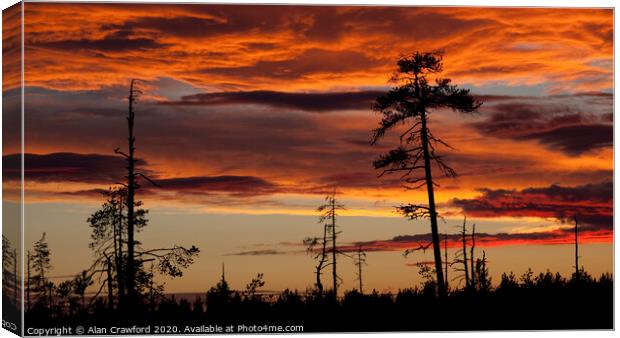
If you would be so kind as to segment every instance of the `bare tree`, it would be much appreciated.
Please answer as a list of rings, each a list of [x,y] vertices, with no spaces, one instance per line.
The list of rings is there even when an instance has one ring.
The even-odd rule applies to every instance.
[[[574,221],[575,225],[574,228],[574,232],[575,260],[575,280],[579,281],[580,277],[579,260],[578,236],[578,221],[577,216],[574,216]]]
[[[336,189],[334,188],[333,192],[325,197],[325,203],[319,206],[317,210],[320,214],[318,222],[323,225],[323,234],[322,238],[314,237],[309,237],[304,239],[304,243],[307,247],[307,252],[313,255],[314,259],[318,261],[315,267],[316,283],[318,295],[323,293],[323,285],[321,280],[322,270],[331,265],[332,267],[333,290],[335,295],[337,295],[338,277],[336,268],[337,264],[337,255],[344,254],[337,249],[337,235],[341,233],[337,229],[336,219],[338,210],[345,210],[344,206],[336,200]],[[328,257],[331,253],[331,262],[328,262]]]
[[[307,252],[312,255],[315,260],[317,260],[317,264],[315,267],[315,272],[316,280],[315,284],[317,288],[318,295],[322,295],[323,291],[323,285],[321,279],[322,271],[326,265],[327,261],[327,238],[328,224],[322,224],[323,228],[323,234],[322,238],[315,237],[311,237],[304,239],[304,243],[307,247]],[[316,248],[318,245],[320,248],[318,251]]]
[[[461,276],[456,276],[455,279],[460,279],[465,281],[465,288],[469,288],[470,284],[470,270],[468,266],[469,261],[467,255],[467,238],[466,215],[464,218],[460,231],[462,246],[461,250],[455,252],[455,258],[453,262],[455,264],[462,264],[462,268],[455,268],[456,272],[461,272],[464,274]]]
[[[135,115],[133,107],[137,100],[137,96],[142,92],[135,88],[136,81],[131,79],[128,100],[128,114],[127,118],[128,128],[128,155],[120,150],[120,148],[115,149],[115,153],[122,155],[127,160],[127,169],[126,184],[122,184],[127,188],[127,201],[126,199],[128,223],[127,224],[127,253],[128,259],[126,265],[126,288],[129,301],[133,304],[137,302],[137,298],[135,284],[136,271],[134,258],[135,244],[134,234],[135,230],[134,206],[135,192],[138,188],[137,179],[138,174],[135,171],[136,160],[135,157],[135,148],[134,125]]]
[[[471,274],[470,272],[471,278],[470,285],[472,289],[476,289],[476,279],[475,266],[476,268],[475,261],[475,224],[476,223],[472,224],[471,242],[470,253],[470,264]]]
[[[441,257],[441,252],[437,220],[438,215],[435,203],[434,188],[439,185],[433,179],[431,164],[435,165],[445,177],[456,177],[456,172],[444,162],[444,158],[436,153],[436,147],[440,145],[451,147],[439,138],[434,136],[428,127],[428,114],[435,109],[447,108],[464,113],[474,112],[481,104],[472,97],[467,89],[460,89],[448,79],[437,78],[434,85],[430,84],[428,76],[442,72],[442,59],[440,53],[426,53],[416,52],[411,55],[400,58],[397,63],[398,68],[390,80],[397,85],[386,94],[378,98],[372,108],[382,115],[382,120],[373,133],[372,144],[377,143],[388,131],[399,125],[405,125],[405,131],[400,135],[400,146],[375,160],[374,167],[383,170],[382,174],[400,172],[408,190],[426,187],[428,198],[428,205],[413,204],[402,205],[397,209],[410,219],[430,218],[435,267],[439,294],[442,298],[446,294]]]
[[[445,268],[444,275],[445,273],[444,279],[445,277],[445,286],[446,290],[449,290],[449,282],[448,271],[449,267],[448,252],[448,233],[444,234],[444,257],[445,263],[444,261]]]
[[[140,228],[146,226],[146,210],[140,209],[142,202],[136,200],[136,192],[140,187],[137,178],[142,178],[157,187],[162,187],[136,168],[137,163],[134,131],[135,117],[134,107],[142,93],[137,87],[137,80],[132,79],[129,87],[127,124],[128,128],[128,152],[126,153],[117,148],[113,152],[124,157],[127,163],[125,181],[119,184],[125,188],[120,190],[127,193],[122,200],[127,214],[123,216],[122,203],[118,208],[117,215],[121,226],[126,219],[126,258],[124,264],[124,273],[120,274],[126,294],[129,309],[139,302],[139,288],[148,287],[152,275],[143,270],[143,263],[154,262],[160,273],[173,277],[178,277],[182,275],[182,270],[190,265],[199,252],[198,248],[194,246],[187,248],[175,245],[167,248],[146,249],[139,247],[139,243],[135,239],[135,232]],[[117,228],[117,235],[120,239],[118,249],[122,250],[124,228]],[[143,285],[136,285],[139,281]]]
[[[354,263],[357,268],[357,277],[359,284],[359,291],[362,295],[363,293],[363,280],[362,275],[363,265],[367,265],[366,260],[366,254],[363,250],[362,246],[358,244],[358,249],[354,258]]]
[[[321,213],[319,218],[319,222],[328,224],[328,235],[331,235],[332,276],[333,282],[333,291],[335,296],[337,296],[338,280],[339,278],[337,274],[337,256],[339,252],[337,248],[337,235],[341,233],[337,229],[336,219],[338,210],[343,210],[345,209],[344,205],[338,202],[336,198],[336,189],[334,188],[333,192],[325,197],[325,203],[317,208],[317,211]]]

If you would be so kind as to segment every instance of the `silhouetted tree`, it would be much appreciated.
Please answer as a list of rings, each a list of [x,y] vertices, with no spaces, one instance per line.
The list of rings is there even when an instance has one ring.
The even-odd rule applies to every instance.
[[[460,276],[455,277],[465,281],[465,288],[469,288],[471,284],[470,283],[470,270],[468,267],[467,244],[467,238],[466,215],[464,218],[460,231],[462,246],[461,250],[455,252],[454,264],[462,264],[463,268],[456,268],[455,270],[464,274]],[[471,273],[473,273],[473,269],[472,267]]]
[[[4,235],[2,235],[2,264],[3,268],[2,277],[3,294],[7,297],[11,293],[13,296],[12,300],[14,305],[18,305],[18,291],[19,287],[17,269],[17,253],[16,249],[11,249],[11,241]]]
[[[344,205],[338,202],[336,198],[336,189],[334,188],[333,192],[325,197],[325,203],[317,208],[317,211],[321,213],[319,218],[319,222],[328,224],[328,233],[331,237],[331,249],[332,263],[331,261],[332,268],[333,290],[335,296],[337,296],[338,279],[337,270],[337,256],[339,252],[337,248],[337,235],[341,233],[337,231],[336,219],[338,210],[345,210]]]
[[[323,290],[323,285],[321,279],[322,272],[327,262],[327,239],[328,225],[326,224],[322,224],[323,230],[323,234],[322,238],[315,237],[309,238],[304,239],[304,243],[307,247],[307,252],[312,255],[315,260],[317,260],[317,264],[315,267],[315,272],[316,280],[315,284],[317,288],[317,294],[322,296]],[[317,246],[321,248],[318,251],[316,248]]]
[[[74,278],[72,282],[73,288],[73,292],[79,297],[80,301],[80,308],[84,311],[85,303],[85,294],[88,287],[94,283],[92,279],[92,275],[88,271],[84,270]]]
[[[445,277],[444,275],[445,281],[445,286],[446,290],[449,290],[449,282],[448,271],[450,263],[448,259],[448,233],[444,234],[444,258],[445,272],[444,270]]]
[[[574,221],[575,225],[574,228],[574,232],[575,260],[575,270],[574,277],[576,281],[579,281],[580,270],[579,265],[579,258],[578,237],[578,221],[577,216],[574,216]]]
[[[374,161],[374,168],[383,170],[382,174],[394,172],[402,172],[408,189],[415,189],[426,186],[428,197],[428,205],[409,204],[398,207],[399,211],[411,219],[430,218],[432,239],[439,294],[444,297],[446,292],[441,260],[441,253],[434,193],[434,187],[438,185],[433,179],[431,164],[434,163],[446,177],[456,177],[456,172],[444,162],[443,157],[435,153],[437,145],[449,146],[442,140],[434,136],[428,127],[428,115],[432,110],[446,108],[465,113],[470,113],[476,110],[481,104],[472,97],[467,89],[460,89],[448,79],[437,78],[434,85],[430,84],[429,76],[442,72],[442,59],[440,53],[426,53],[416,52],[411,55],[400,58],[397,63],[398,68],[390,80],[397,85],[383,96],[379,97],[373,105],[373,110],[381,114],[382,118],[379,127],[374,130],[372,141],[374,145],[387,131],[405,123],[405,131],[401,134],[399,146]],[[423,169],[423,175],[418,173]]]
[[[72,297],[73,287],[73,281],[67,280],[59,283],[55,290],[56,292],[56,297],[57,301],[56,306],[56,311],[57,316],[61,316],[64,312],[66,307],[68,309],[68,313],[73,314],[75,308],[73,305],[75,302],[75,298]]]
[[[137,96],[142,92],[135,88],[136,81],[132,79],[130,85],[128,100],[129,105],[127,118],[128,126],[128,155],[120,150],[120,148],[115,149],[115,153],[124,156],[127,162],[127,169],[126,184],[122,184],[127,188],[127,197],[126,204],[128,209],[127,214],[128,219],[127,224],[127,255],[128,259],[126,265],[126,287],[129,302],[133,305],[137,302],[137,297],[135,284],[136,280],[135,258],[134,253],[136,243],[134,238],[135,226],[135,220],[134,216],[135,206],[134,202],[135,198],[135,192],[138,188],[137,177],[140,174],[135,172],[135,166],[136,164],[135,151],[134,122],[135,118],[133,107],[137,100]]]
[[[364,265],[367,265],[366,260],[366,254],[363,250],[362,246],[360,244],[356,253],[356,256],[354,256],[354,263],[357,268],[357,279],[359,283],[359,290],[360,294],[363,294],[363,285],[362,270]]]
[[[256,277],[251,280],[246,286],[246,288],[243,294],[246,299],[254,299],[259,288],[263,287],[265,284],[264,278],[263,280],[264,274],[262,273],[258,273]]]
[[[52,299],[51,294],[53,287],[53,283],[49,282],[46,276],[47,272],[52,268],[51,261],[51,255],[46,238],[46,233],[44,232],[39,240],[34,243],[31,259],[33,268],[35,275],[31,277],[35,292],[37,292],[37,302],[41,303],[44,307],[51,308]]]
[[[471,276],[470,287],[474,289],[476,288],[476,280],[477,282],[476,273],[476,269],[477,265],[474,263],[476,263],[475,254],[475,224],[476,223],[472,224],[471,242],[470,253],[470,267],[471,271],[470,276]]]
[[[108,303],[110,299],[110,295],[116,286],[119,307],[121,307],[125,297],[125,263],[128,255],[124,248],[127,235],[127,228],[128,218],[125,212],[125,203],[127,196],[127,189],[123,187],[117,188],[110,188],[102,194],[106,199],[102,206],[87,219],[88,224],[91,229],[91,242],[89,246],[94,252],[95,260],[88,270],[93,275],[97,274],[101,291],[105,285],[108,290]],[[148,211],[140,207],[143,202],[135,200],[134,221],[135,229],[139,231],[147,225],[148,221],[146,217]],[[110,265],[113,257],[114,265]]]
[[[207,307],[207,311],[211,313],[217,313],[218,310],[223,310],[227,308],[231,299],[233,292],[230,288],[228,283],[225,277],[224,264],[222,264],[222,272],[220,281],[213,287],[208,291],[206,297]]]
[[[422,293],[428,295],[435,295],[437,287],[437,282],[435,277],[437,273],[425,263],[415,263],[418,268],[418,272],[422,279]]]
[[[126,153],[116,147],[115,152],[125,158],[127,163],[127,174],[124,182],[120,183],[126,190],[125,204],[126,208],[127,248],[124,279],[129,308],[133,307],[138,303],[140,291],[150,286],[152,275],[143,270],[143,263],[155,261],[157,268],[161,273],[172,277],[182,277],[182,270],[190,265],[199,252],[198,248],[194,246],[187,248],[175,245],[169,248],[160,248],[145,250],[136,250],[138,243],[135,239],[135,233],[138,228],[146,225],[146,221],[140,211],[141,202],[136,200],[136,192],[140,187],[138,181],[139,176],[155,186],[161,187],[143,173],[138,171],[136,167],[137,161],[135,154],[136,149],[135,144],[134,128],[135,118],[134,106],[142,93],[136,86],[137,81],[132,79],[129,87],[127,124],[128,128],[128,152]],[[144,224],[140,224],[142,220]]]
[[[475,266],[475,272],[474,270],[475,279],[473,278],[471,279],[476,281],[472,288],[482,291],[489,291],[491,287],[491,279],[489,276],[487,265],[486,252],[483,250],[482,258],[476,259]]]

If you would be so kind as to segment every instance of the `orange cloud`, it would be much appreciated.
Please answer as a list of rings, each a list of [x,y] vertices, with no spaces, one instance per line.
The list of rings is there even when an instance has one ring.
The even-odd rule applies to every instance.
[[[548,92],[599,91],[611,89],[613,12],[605,9],[465,8],[267,6],[209,5],[156,5],[56,4],[31,3],[26,5],[26,72],[29,84],[59,89],[91,89],[126,83],[128,78],[137,77],[152,80],[158,77],[168,76],[201,88],[223,90],[304,90],[369,86],[384,86],[396,56],[415,50],[444,49],[446,74],[459,82],[483,86],[501,82],[513,85],[543,85]],[[69,55],[72,62],[64,62]]]

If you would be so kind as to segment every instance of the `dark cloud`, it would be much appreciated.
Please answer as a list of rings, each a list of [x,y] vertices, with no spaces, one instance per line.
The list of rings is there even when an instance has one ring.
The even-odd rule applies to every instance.
[[[109,190],[101,189],[89,189],[85,190],[70,191],[62,192],[58,192],[52,193],[57,196],[74,197],[84,197],[93,198],[98,199],[96,198],[101,198],[103,194],[107,192]]]
[[[289,108],[317,112],[322,112],[335,110],[358,109],[369,109],[372,103],[382,93],[377,91],[349,92],[307,93],[293,93],[269,91],[252,91],[248,92],[230,92],[204,93],[186,96],[179,101],[165,102],[161,102],[161,104],[168,105],[217,105],[240,104],[258,104],[281,108]]]
[[[369,132],[376,122],[369,120],[368,127],[341,128],[342,124],[350,120],[350,116],[333,116],[326,114],[308,114],[287,109],[269,109],[249,104],[209,106],[168,106],[142,100],[136,108],[136,134],[138,146],[138,153],[141,157],[169,163],[177,161],[206,168],[205,175],[238,174],[240,169],[249,165],[262,173],[267,169],[274,176],[292,175],[298,177],[318,177],[341,171],[344,167],[366,168],[372,173],[372,160],[378,151],[369,146],[353,146],[346,140],[358,140],[369,139]],[[29,112],[26,117],[26,134],[32,135],[28,144],[34,148],[44,147],[52,142],[56,148],[74,152],[104,152],[126,144],[126,104],[123,100],[127,88],[112,88],[99,94],[95,91],[81,91],[77,92],[46,90],[31,87],[27,89]]]
[[[75,182],[92,183],[113,184],[121,180],[126,174],[126,163],[125,159],[119,156],[92,154],[62,153],[54,153],[41,155],[40,154],[24,154],[24,171],[25,179],[40,182]],[[20,166],[21,154],[3,155],[3,165],[6,169],[2,171],[4,180],[16,180],[20,179]],[[138,165],[142,167],[146,165],[146,161],[138,160]],[[143,173],[149,173],[149,171],[140,169]]]
[[[154,30],[171,35],[183,37],[201,37],[225,34],[234,30],[234,25],[222,23],[221,21],[212,19],[188,16],[165,17],[148,16],[129,21],[119,25],[103,25],[103,30],[108,30],[117,29],[123,31],[131,31],[141,29]]]
[[[368,188],[372,187],[377,188],[402,187],[402,182],[398,177],[384,178],[378,178],[377,175],[370,172],[344,172],[321,177],[316,180],[316,183],[323,185],[329,191],[329,187],[350,188]]]
[[[342,51],[335,51],[315,48],[306,50],[301,54],[287,60],[275,61],[260,61],[250,66],[230,67],[216,67],[206,68],[200,71],[205,74],[225,75],[225,76],[250,78],[257,77],[289,79],[298,79],[309,75],[323,73],[344,73],[370,69],[386,65],[388,60],[373,59],[362,53],[355,51],[348,50]]]
[[[335,7],[275,5],[268,6],[244,5],[244,10],[240,10],[236,5],[220,5],[199,6],[191,5],[175,5],[175,9],[182,9],[191,14],[172,16],[143,16],[120,24],[102,25],[104,30],[147,30],[184,38],[200,38],[226,35],[259,34],[289,32],[301,39],[313,41],[330,42],[337,41],[346,34],[383,35],[405,36],[417,40],[437,39],[443,37],[457,35],[462,32],[491,24],[492,20],[475,18],[471,19],[456,18],[448,12],[434,12],[412,7],[349,7],[343,6]]]
[[[219,193],[228,193],[234,196],[253,196],[269,194],[281,191],[281,187],[264,179],[251,176],[200,176],[196,177],[188,177],[161,179],[155,181],[166,191],[173,191],[187,193],[209,194],[214,192]]]
[[[558,128],[546,131],[533,133],[528,135],[524,135],[519,138],[523,139],[535,139],[551,148],[556,149],[568,154],[577,155],[596,149],[613,146],[613,125],[605,124],[589,124],[585,125],[576,125]]]
[[[288,254],[289,252],[280,251],[271,249],[266,249],[264,250],[259,250],[247,251],[232,253],[226,254],[226,256],[256,256],[275,255],[279,255]]]
[[[104,52],[118,52],[155,49],[164,47],[165,45],[160,43],[155,40],[147,38],[132,38],[116,36],[108,36],[102,39],[93,39],[63,40],[35,43],[33,44],[41,47],[53,49],[66,50],[88,50]]]
[[[593,150],[613,146],[613,127],[611,123],[609,111],[613,97],[605,94],[583,93],[571,97],[563,96],[550,96],[545,98],[523,97],[491,97],[490,103],[483,107],[483,115],[486,119],[471,125],[483,135],[516,140],[535,140],[548,148],[558,150],[570,155],[579,155]]]
[[[469,68],[465,70],[459,71],[454,71],[450,72],[451,76],[458,77],[462,76],[481,75],[505,74],[510,73],[537,72],[544,70],[546,64],[540,63],[522,63],[514,65],[490,66],[476,67]]]
[[[204,38],[255,33],[274,33],[289,28],[291,23],[290,10],[296,8],[288,6],[267,6],[245,5],[243,10],[239,10],[238,5],[211,5],[207,6],[201,5],[181,4],[173,7],[187,13],[173,16],[144,16],[129,20],[121,24],[110,24],[102,25],[102,29],[110,31],[117,30],[130,30],[134,31],[143,30],[151,31],[161,34],[183,38]],[[144,7],[137,6],[142,10]]]
[[[454,199],[449,203],[453,206],[461,208],[465,214],[475,217],[498,217],[502,216],[523,217],[536,217],[555,218],[561,221],[572,221],[573,216],[577,216],[580,222],[591,229],[611,229],[613,225],[613,182],[602,183],[581,185],[573,187],[567,187],[556,185],[539,188],[529,188],[521,190],[491,189],[481,189],[482,195],[472,199]]]

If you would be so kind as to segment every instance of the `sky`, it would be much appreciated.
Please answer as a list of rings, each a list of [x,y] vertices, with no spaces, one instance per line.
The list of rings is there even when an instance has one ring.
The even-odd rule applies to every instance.
[[[217,282],[223,261],[232,286],[241,289],[256,273],[264,272],[268,290],[311,288],[314,263],[302,244],[303,238],[322,234],[316,209],[334,186],[346,208],[339,218],[343,251],[362,245],[368,250],[367,286],[385,292],[418,284],[416,263],[433,259],[430,250],[403,257],[403,251],[429,242],[428,221],[407,221],[393,209],[403,203],[426,203],[425,190],[405,190],[397,176],[379,176],[371,161],[397,144],[398,132],[389,133],[378,145],[370,145],[371,132],[381,120],[370,108],[373,101],[392,86],[388,81],[399,57],[417,51],[442,51],[444,68],[440,75],[471,91],[483,104],[476,114],[464,115],[442,109],[430,113],[429,128],[455,149],[441,149],[446,161],[460,174],[456,179],[438,178],[437,198],[441,233],[456,234],[464,216],[477,227],[479,256],[484,249],[495,282],[502,272],[549,269],[568,275],[573,270],[572,217],[579,214],[582,265],[593,274],[612,271],[613,203],[613,11],[605,9],[406,7],[91,4],[25,3],[25,149],[26,171],[25,241],[27,248],[46,231],[56,276],[72,275],[87,267],[92,259],[86,220],[103,201],[101,192],[122,179],[125,163],[112,149],[126,147],[126,111],[129,80],[136,78],[142,91],[136,110],[137,156],[141,159],[140,170],[162,185],[159,189],[144,183],[137,194],[149,211],[150,225],[137,235],[145,246],[198,245],[202,255],[180,280],[162,279],[170,292],[202,292]],[[14,208],[20,172],[3,172],[5,205]],[[353,264],[343,257],[340,272],[345,288],[355,287]],[[4,167],[19,160],[19,144],[4,142]],[[17,95],[19,80],[9,76],[4,79],[4,95]],[[451,236],[450,257],[455,253],[458,237]],[[5,43],[17,37],[5,34]]]

